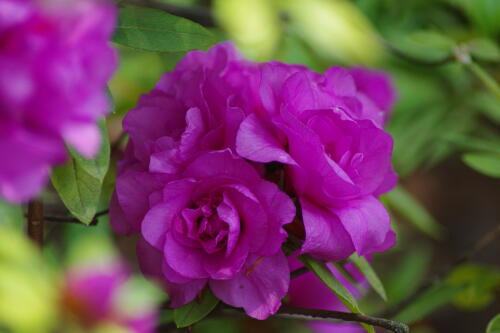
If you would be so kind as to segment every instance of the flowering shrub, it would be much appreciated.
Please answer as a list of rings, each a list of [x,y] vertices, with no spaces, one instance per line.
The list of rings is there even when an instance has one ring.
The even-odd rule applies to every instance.
[[[62,1],[0,0],[0,160],[0,197],[12,202],[26,201],[38,194],[47,181],[51,166],[62,163],[67,157],[65,142],[87,157],[95,156],[100,144],[100,133],[95,121],[106,113],[108,104],[104,89],[116,66],[116,55],[108,43],[115,25],[115,7],[110,3],[98,0]]]
[[[152,92],[141,97],[137,107],[129,112],[124,121],[124,128],[131,137],[121,164],[111,210],[111,223],[117,232],[126,234],[139,233],[143,236],[138,247],[139,260],[145,273],[163,280],[171,298],[171,306],[177,307],[192,301],[207,283],[214,294],[227,304],[243,308],[251,317],[263,319],[276,312],[288,289],[289,271],[281,246],[286,239],[284,225],[296,218],[296,223],[303,224],[305,235],[300,251],[328,261],[345,259],[354,252],[362,255],[385,250],[394,244],[394,234],[390,228],[389,216],[376,197],[395,186],[396,177],[391,167],[392,138],[381,129],[394,100],[394,92],[386,74],[358,68],[352,69],[332,68],[322,75],[301,67],[274,62],[259,64],[244,60],[229,43],[221,43],[207,52],[193,51],[180,62],[174,71],[164,75]],[[299,215],[291,200],[296,199]]]
[[[494,184],[460,169],[460,160],[448,157],[462,153],[462,162],[487,177],[500,178],[499,134],[500,108],[499,62],[500,1],[486,0],[437,1],[359,0],[191,0],[187,2],[161,0],[0,0],[0,332],[21,333],[138,333],[167,332],[179,328],[203,332],[236,331],[235,323],[241,331],[295,331],[286,320],[305,320],[314,332],[376,332],[374,327],[401,333],[417,322],[421,331],[481,331],[477,324],[484,316],[435,316],[422,320],[439,306],[452,303],[459,311],[478,311],[493,303],[500,281],[498,266],[465,262],[482,253],[485,263],[493,251],[483,251],[500,236],[497,224],[454,260],[448,257],[497,220]],[[414,194],[430,202],[442,225],[419,203]],[[490,333],[500,324],[498,315],[489,325],[479,323]],[[468,217],[473,216],[474,233],[467,233]],[[243,315],[265,321],[235,320]],[[380,256],[395,244],[397,229],[398,248]],[[430,168],[447,159],[438,172]]]

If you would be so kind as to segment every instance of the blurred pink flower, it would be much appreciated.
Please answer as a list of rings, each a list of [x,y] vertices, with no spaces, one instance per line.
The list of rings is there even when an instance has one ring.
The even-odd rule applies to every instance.
[[[96,153],[100,144],[99,130],[95,121],[107,112],[108,102],[104,89],[116,66],[116,54],[108,43],[114,28],[116,15],[114,5],[110,2],[94,0],[49,1],[17,0],[0,0],[0,160],[0,197],[12,202],[24,201],[36,195],[46,183],[51,166],[62,162],[66,159],[65,142],[71,145],[88,158]]]
[[[64,312],[69,315],[71,319],[75,320],[83,327],[89,329],[105,324],[113,324],[127,329],[131,332],[138,333],[151,333],[155,332],[158,316],[158,310],[143,308],[133,314],[123,312],[120,308],[124,304],[119,304],[121,294],[128,291],[123,289],[131,275],[121,266],[111,264],[105,268],[101,267],[78,267],[71,270],[67,274],[61,300]]]

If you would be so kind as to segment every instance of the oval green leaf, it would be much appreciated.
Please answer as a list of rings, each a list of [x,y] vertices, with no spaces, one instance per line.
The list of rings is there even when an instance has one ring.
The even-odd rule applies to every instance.
[[[500,333],[500,314],[499,314],[495,316],[489,323],[486,330],[486,333]]]
[[[478,172],[488,176],[496,178],[500,178],[500,154],[493,153],[487,152],[479,152],[475,153],[468,153],[463,155],[462,158],[465,164]]]
[[[189,326],[199,321],[209,314],[215,307],[219,301],[211,292],[208,288],[204,290],[199,299],[196,299],[189,303],[179,308],[175,309],[173,315],[175,323],[179,329],[181,328]]]
[[[143,50],[161,52],[178,52],[205,48],[216,42],[211,32],[200,25],[196,23],[186,19],[172,15],[166,12],[154,9],[130,6],[119,9],[119,18],[113,41],[119,44]]]
[[[109,167],[110,157],[110,145],[104,118],[99,124],[101,131],[101,148],[95,159],[88,159],[83,157],[72,148],[68,148],[71,159],[66,163],[53,169],[51,177],[52,182],[61,199],[72,215],[79,219],[83,223],[87,224],[91,223],[98,207],[103,182]]]

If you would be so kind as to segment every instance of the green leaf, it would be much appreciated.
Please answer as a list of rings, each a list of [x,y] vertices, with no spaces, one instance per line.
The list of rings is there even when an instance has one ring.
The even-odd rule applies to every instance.
[[[68,149],[72,157],[79,166],[90,175],[95,178],[102,182],[107,172],[109,167],[110,157],[110,145],[108,132],[106,126],[106,122],[104,117],[99,123],[101,134],[101,147],[97,156],[93,159],[88,159],[80,155],[77,151],[70,147]]]
[[[496,178],[500,178],[500,154],[485,152],[479,152],[475,153],[465,153],[462,157],[463,162],[473,169],[480,173],[484,174],[488,176]]]
[[[409,325],[424,317],[438,308],[450,302],[464,287],[460,285],[451,285],[444,283],[440,283],[431,287],[425,291],[412,303],[399,312],[393,319],[397,321],[403,322]]]
[[[181,307],[174,310],[174,320],[178,328],[186,327],[191,325],[199,321],[209,314],[215,307],[218,304],[219,300],[212,294],[208,288],[203,291],[200,299],[196,299],[189,303]]]
[[[475,94],[471,100],[472,106],[476,108],[487,117],[494,122],[500,126],[500,101],[496,97],[489,93],[484,92],[480,92]]]
[[[439,61],[451,56],[453,47],[454,47],[455,43],[452,39],[436,31],[428,30],[423,30],[421,31],[416,31],[410,34],[398,35],[390,39],[393,45],[402,52],[412,57],[426,61]]]
[[[119,18],[113,41],[126,46],[149,51],[168,52],[178,52],[205,48],[216,42],[211,32],[195,22],[179,17],[175,16],[163,11],[147,8],[128,6],[119,10]]]
[[[386,202],[392,209],[400,214],[415,226],[419,230],[431,237],[437,239],[441,238],[444,229],[428,212],[415,198],[401,186],[397,186],[396,188],[384,196]]]
[[[72,157],[66,164],[53,169],[51,177],[52,183],[57,191],[61,199],[70,212],[82,222],[86,224],[90,224],[97,210],[101,189],[102,183],[96,178],[87,173]]]
[[[24,219],[23,212],[21,206],[17,205],[13,205],[0,200],[0,226],[9,226],[15,228],[23,228],[24,223]]]
[[[354,297],[332,273],[325,263],[321,261],[314,259],[307,255],[299,255],[299,260],[312,272],[332,291],[351,312],[356,313],[362,313]],[[371,333],[375,333],[374,328],[369,325],[362,325],[366,330]]]
[[[473,264],[464,264],[455,269],[450,275],[447,280],[448,283],[452,285],[464,285],[465,287],[453,300],[453,304],[461,310],[468,311],[478,311],[490,305],[495,300],[495,291],[500,285],[500,270],[495,267],[491,267],[483,265]]]
[[[465,150],[475,150],[500,154],[500,145],[498,140],[496,141],[490,139],[486,139],[474,137],[463,135],[448,135],[443,138],[453,143]]]
[[[353,254],[349,259],[353,262],[356,267],[361,271],[369,283],[372,287],[383,300],[387,301],[387,297],[385,289],[380,279],[375,271],[367,260],[363,257],[358,256],[357,254]]]
[[[500,333],[500,314],[497,314],[488,324],[487,328],[486,329],[486,333]]]
[[[388,297],[388,305],[393,306],[395,305],[415,291],[420,284],[428,268],[431,257],[431,251],[428,247],[422,246],[418,246],[409,249],[401,259],[396,264],[392,263],[390,264],[394,269],[385,280],[385,284]]]
[[[495,42],[490,39],[483,38],[485,39],[480,39],[476,40],[471,43],[472,48],[471,55],[479,60],[492,61],[496,62],[500,61],[500,48]]]
[[[77,151],[70,147],[68,149],[71,159],[65,164],[57,167],[53,169],[51,177],[52,183],[57,191],[61,199],[70,212],[82,222],[88,225],[92,220],[98,207],[103,182],[109,168],[110,156],[110,144],[105,121],[103,118],[99,123],[101,134],[101,147],[95,159],[87,159],[80,155]]]

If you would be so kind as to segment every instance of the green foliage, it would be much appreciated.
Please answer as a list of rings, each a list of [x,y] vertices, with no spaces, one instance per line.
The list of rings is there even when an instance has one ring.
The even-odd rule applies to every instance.
[[[462,158],[463,160],[468,166],[481,173],[491,177],[500,178],[500,154],[485,152],[478,152],[476,153],[468,153],[463,155]]]
[[[491,94],[484,92],[475,94],[471,101],[472,106],[476,108],[480,112],[490,120],[495,123],[500,125],[500,101],[496,97]]]
[[[169,14],[164,11],[140,7],[128,6],[120,9],[119,14],[119,18],[113,41],[119,44],[135,48],[149,51],[166,52],[177,52],[198,49],[203,49],[216,42],[210,31],[198,24],[189,20]]]
[[[453,301],[453,304],[460,309],[466,311],[477,311],[482,309],[489,305],[494,301],[495,295],[495,290],[500,287],[500,271],[498,268],[472,264],[467,264],[459,267],[452,272],[446,282],[452,285],[464,285],[465,287],[461,292],[456,295]]]
[[[194,326],[192,332],[195,333],[242,333],[236,321],[234,320],[228,320],[228,318],[207,318]]]
[[[425,61],[441,61],[451,56],[455,42],[450,38],[445,35],[433,30],[424,30],[422,31],[416,31],[409,34],[399,35],[390,39],[394,46],[405,54],[412,57]]]
[[[492,302],[494,290],[500,285],[500,271],[495,268],[468,264],[460,266],[456,269],[444,280],[435,282],[431,287],[424,291],[410,304],[401,310],[393,319],[410,324],[424,317],[438,308],[448,303],[452,302],[458,307],[463,310],[474,311],[483,308]]]
[[[439,239],[443,233],[443,228],[417,200],[410,195],[403,187],[399,186],[384,196],[385,201],[393,210],[401,215],[420,231],[433,238]]]
[[[500,314],[498,314],[489,322],[487,327],[486,329],[486,333],[500,333]]]
[[[281,26],[277,10],[274,6],[272,1],[262,0],[216,0],[213,7],[214,13],[220,24],[228,33],[231,39],[234,40],[244,53],[252,59],[261,60],[270,60],[275,53],[280,38]]]
[[[475,59],[480,60],[495,62],[500,62],[500,47],[493,40],[486,38],[481,38],[474,41],[470,43],[471,47],[472,47],[471,54]]]
[[[428,268],[431,257],[431,253],[428,247],[413,247],[408,249],[408,250],[396,264],[390,266],[396,268],[386,276],[385,283],[388,299],[388,305],[393,306],[397,304],[416,290],[419,285],[422,281]]]
[[[174,320],[178,328],[186,327],[191,325],[199,321],[209,314],[215,307],[219,301],[211,292],[207,287],[202,293],[199,298],[181,307],[174,310]]]
[[[23,212],[21,206],[17,205],[13,205],[1,200],[0,201],[0,227],[4,226],[8,226],[13,228],[22,229],[24,221]]]
[[[438,283],[425,291],[411,304],[406,307],[392,319],[409,324],[411,324],[424,317],[438,308],[450,302],[464,287],[460,285],[451,285],[443,283]]]
[[[495,0],[447,0],[447,1],[460,7],[472,22],[477,30],[482,33],[492,35],[500,31],[500,3]]]
[[[18,232],[4,226],[0,226],[0,329],[6,326],[7,332],[20,333],[27,333],[34,332],[47,333],[51,332],[56,320],[56,304],[55,283],[50,272],[44,264],[38,250]]]
[[[356,313],[362,313],[358,305],[356,300],[350,292],[344,286],[332,273],[326,264],[307,255],[299,255],[299,260],[325,284],[340,300],[351,312]],[[369,325],[363,325],[367,331],[374,333],[374,328]]]
[[[51,179],[54,186],[65,205],[72,214],[85,224],[89,224],[97,211],[103,182],[105,176],[109,166],[110,150],[110,145],[105,123],[101,121],[101,137],[102,139],[101,148],[98,155],[95,159],[87,159],[81,156],[73,149],[69,148],[70,155],[71,157],[67,163],[53,169]]]
[[[384,286],[382,282],[373,268],[367,260],[363,257],[358,256],[357,254],[353,254],[349,259],[363,274],[366,279],[371,286],[381,298],[385,301],[387,300],[386,292]]]
[[[297,32],[303,39],[308,44],[320,55],[326,58],[351,64],[372,64],[380,60],[383,54],[383,49],[379,42],[377,34],[365,16],[351,2],[343,0],[338,1],[318,0],[294,0],[280,2],[282,7],[291,18],[290,24],[296,28]]]

